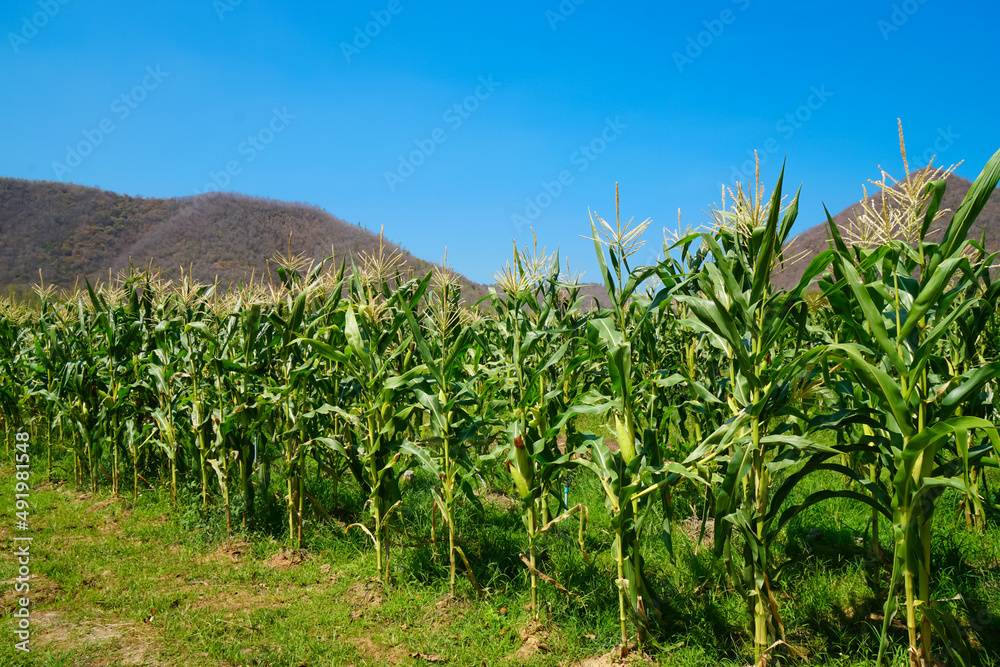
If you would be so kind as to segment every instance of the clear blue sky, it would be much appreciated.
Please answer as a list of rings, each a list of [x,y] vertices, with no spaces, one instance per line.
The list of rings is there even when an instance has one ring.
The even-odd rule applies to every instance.
[[[282,3],[247,0],[176,0],[160,3],[72,0],[5,0],[0,8],[0,76],[3,86],[0,176],[76,182],[134,195],[166,197],[204,191],[207,185],[254,195],[318,204],[335,215],[385,233],[421,258],[439,260],[447,244],[450,265],[484,283],[510,256],[510,239],[531,240],[529,228],[511,217],[529,221],[551,251],[556,245],[589,280],[598,280],[592,245],[578,236],[589,232],[587,209],[613,216],[615,181],[620,182],[623,216],[655,220],[647,239],[658,252],[662,226],[676,228],[678,207],[686,224],[696,225],[755,149],[763,153],[765,183],[773,186],[782,158],[787,156],[786,185],[804,185],[797,232],[822,220],[822,201],[835,213],[861,197],[861,185],[882,165],[900,174],[895,118],[902,118],[912,164],[925,152],[940,154],[937,163],[965,160],[958,173],[973,179],[1000,143],[998,119],[1000,7],[993,1],[893,0],[790,2],[743,0],[673,3],[566,0],[459,2],[400,0]]]

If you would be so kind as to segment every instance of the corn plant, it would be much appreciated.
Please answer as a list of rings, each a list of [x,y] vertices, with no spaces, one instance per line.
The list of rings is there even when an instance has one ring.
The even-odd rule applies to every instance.
[[[241,485],[247,513],[252,515],[253,489],[250,479],[252,422],[250,418],[256,408],[251,397],[253,386],[249,366],[244,364],[250,361],[260,321],[260,305],[253,304],[243,318],[232,312],[213,335],[214,344],[210,350],[208,374],[212,379],[215,402],[210,415],[214,441],[211,446],[212,458],[205,459],[216,474],[223,499],[228,534],[232,536],[232,524],[229,486],[232,466],[237,463],[241,472]],[[239,336],[245,334],[242,350]]]
[[[946,187],[943,179],[928,184],[916,248],[896,240],[881,249],[881,276],[866,283],[853,265],[851,254],[831,219],[828,227],[838,249],[833,260],[838,273],[838,284],[858,305],[875,348],[867,351],[854,342],[829,345],[829,358],[841,361],[853,380],[865,388],[885,413],[892,465],[892,498],[894,554],[891,587],[886,601],[879,656],[881,662],[888,644],[888,628],[898,609],[895,588],[903,581],[910,662],[914,667],[931,664],[933,635],[945,636],[948,653],[957,664],[969,664],[963,641],[947,609],[931,598],[931,528],[937,496],[947,487],[970,493],[967,481],[940,468],[949,449],[957,442],[957,453],[966,468],[968,459],[984,453],[969,451],[967,433],[977,428],[987,435],[995,451],[1000,452],[1000,439],[992,422],[978,417],[960,416],[960,410],[978,397],[984,386],[1000,373],[1000,363],[986,364],[957,376],[947,372],[947,357],[942,358],[941,346],[954,323],[978,305],[980,298],[971,287],[977,275],[966,254],[972,247],[967,238],[968,231],[1000,179],[1000,150],[989,161],[946,228],[940,245],[924,240],[937,212]],[[885,361],[872,364],[871,355],[877,354]]]
[[[402,451],[410,454],[441,483],[433,492],[436,506],[442,513],[448,529],[450,595],[455,596],[456,555],[462,559],[471,583],[479,590],[466,555],[455,539],[455,505],[460,493],[476,506],[480,505],[472,486],[478,473],[478,461],[471,456],[469,444],[482,424],[475,418],[477,398],[472,381],[478,372],[474,347],[478,344],[474,326],[463,325],[460,318],[458,285],[444,268],[435,273],[436,288],[431,297],[434,303],[426,310],[423,322],[419,324],[405,299],[400,304],[408,322],[414,343],[429,377],[412,382],[411,387],[417,401],[428,415],[432,438],[419,444],[407,440],[401,447]]]
[[[106,391],[101,391],[101,405],[102,421],[107,424],[108,440],[112,456],[112,493],[119,494],[120,482],[119,452],[124,444],[121,439],[128,431],[127,424],[131,424],[134,433],[136,417],[132,410],[134,403],[129,400],[129,393],[137,387],[135,381],[138,352],[144,338],[144,322],[140,319],[139,304],[134,285],[129,285],[129,294],[125,295],[130,307],[124,307],[116,303],[110,303],[103,293],[95,292],[88,280],[86,285],[95,317],[95,353],[102,363],[100,370]]]
[[[415,308],[426,291],[430,277],[391,288],[388,279],[377,284],[361,278],[355,269],[350,281],[353,298],[365,301],[357,312],[353,303],[347,303],[342,326],[330,325],[319,331],[327,340],[316,338],[300,339],[322,357],[333,362],[337,372],[347,376],[346,394],[351,399],[347,405],[333,405],[322,407],[347,422],[348,427],[336,438],[321,435],[317,440],[345,458],[351,471],[367,498],[366,506],[374,524],[372,530],[360,523],[352,524],[365,532],[373,542],[376,552],[376,564],[380,579],[387,584],[389,580],[389,556],[388,521],[401,502],[396,466],[401,456],[406,431],[416,406],[409,401],[410,385],[427,371],[426,367],[412,364],[413,352],[412,334],[406,335],[404,328],[408,323],[405,309],[398,306],[398,301],[404,299],[411,310]],[[341,352],[338,339],[342,335],[346,344]]]
[[[22,418],[21,405],[29,388],[24,374],[25,366],[21,358],[26,336],[31,334],[32,328],[26,322],[27,309],[19,308],[4,297],[0,297],[0,417],[5,433],[20,425]],[[41,390],[47,391],[52,377],[47,374],[45,386]],[[38,311],[44,312],[46,305],[44,299]],[[51,407],[47,412],[51,423]],[[51,459],[49,459],[49,475],[51,475]]]
[[[239,467],[240,485],[244,505],[243,528],[247,528],[247,518],[255,515],[255,492],[252,479],[253,467],[255,461],[254,438],[258,436],[262,410],[256,399],[257,393],[261,388],[260,376],[265,372],[269,344],[269,334],[273,331],[262,317],[262,307],[260,303],[253,303],[238,317],[234,315],[229,318],[227,326],[230,330],[228,337],[230,354],[224,359],[215,359],[217,382],[226,382],[225,391],[220,384],[216,391],[228,397],[228,405],[220,405],[219,432],[228,441],[225,447],[227,451],[236,452],[235,457]],[[231,520],[227,506],[227,523]],[[241,298],[237,303],[243,303]]]
[[[959,382],[985,364],[986,360],[982,353],[982,342],[1000,296],[1000,283],[992,281],[990,271],[995,254],[987,254],[984,247],[985,237],[977,245],[969,244],[975,248],[969,260],[975,272],[974,280],[967,280],[965,298],[973,300],[973,304],[956,321],[953,329],[949,330],[945,346],[949,374],[954,382]],[[983,464],[970,461],[969,455],[975,448],[972,432],[959,433],[957,445],[963,461],[963,480],[968,490],[963,502],[963,506],[967,527],[981,533],[985,530],[986,516],[981,500],[980,484],[985,478]],[[968,397],[967,402],[955,410],[956,416],[973,416],[988,419],[994,416],[994,409],[990,402],[987,388],[983,387],[977,395]]]
[[[514,248],[513,261],[497,277],[501,292],[492,294],[493,307],[499,316],[498,328],[505,336],[499,348],[507,362],[504,370],[507,402],[513,414],[507,426],[504,452],[521,504],[522,518],[528,536],[528,566],[533,614],[538,615],[537,583],[540,573],[537,556],[540,537],[572,514],[570,508],[563,506],[556,487],[558,479],[574,468],[573,457],[583,453],[584,437],[572,427],[571,419],[575,414],[594,413],[607,409],[607,405],[585,405],[580,400],[585,384],[580,381],[581,369],[589,363],[587,352],[577,334],[584,320],[576,315],[580,305],[575,284],[561,281],[558,252],[551,259],[537,250],[537,241],[533,250]],[[578,506],[572,510],[579,514],[581,530],[585,524],[585,509]],[[563,427],[567,430],[565,444],[561,452],[557,440]]]
[[[156,345],[147,357],[146,368],[151,379],[148,385],[157,398],[150,414],[156,425],[155,442],[169,462],[171,494],[173,500],[177,502],[179,461],[181,454],[181,436],[177,421],[180,410],[180,393],[181,356],[178,349],[180,321],[173,316],[173,303],[163,301],[157,307],[157,321],[154,327],[153,334]]]
[[[304,499],[302,484],[302,474],[307,452],[305,445],[309,439],[302,430],[299,420],[304,412],[302,408],[303,386],[312,369],[305,363],[304,350],[298,338],[301,334],[309,291],[304,289],[297,294],[290,293],[279,303],[283,306],[268,314],[268,318],[275,330],[275,363],[276,371],[261,398],[270,404],[270,415],[274,422],[273,434],[282,444],[282,463],[286,481],[285,498],[289,537],[292,542],[301,545],[303,536],[302,510]]]
[[[106,426],[102,418],[102,397],[108,394],[99,371],[100,365],[95,338],[98,334],[95,328],[95,316],[86,310],[81,296],[76,303],[77,319],[73,328],[66,327],[63,331],[65,335],[53,350],[54,356],[49,360],[50,366],[56,357],[61,362],[59,396],[74,430],[74,443],[79,443],[76,448],[78,461],[85,463],[91,490],[96,493],[99,480],[100,463]],[[79,442],[75,437],[78,433]]]
[[[652,492],[665,490],[685,478],[698,479],[690,469],[675,462],[665,463],[654,423],[644,425],[639,421],[644,397],[659,377],[635,377],[632,341],[638,329],[649,321],[643,316],[646,312],[633,297],[634,293],[656,270],[655,266],[630,267],[627,259],[642,247],[641,235],[650,220],[631,228],[631,220],[622,227],[616,186],[616,226],[598,218],[601,228],[591,218],[591,231],[600,270],[611,305],[610,313],[590,320],[586,327],[592,358],[602,360],[607,370],[607,384],[602,395],[606,402],[602,408],[613,413],[619,451],[613,453],[600,438],[591,443],[589,459],[579,463],[594,472],[601,482],[612,519],[613,540],[612,550],[616,563],[622,657],[628,652],[627,618],[637,626],[640,643],[646,638],[653,626],[662,623],[661,602],[645,574],[640,542],[643,531],[653,515]],[[662,510],[662,533],[666,546],[670,548],[669,505],[667,493],[659,493]],[[611,263],[610,270],[604,252],[606,245]]]
[[[212,412],[218,400],[210,383],[211,366],[210,361],[218,342],[209,316],[207,301],[213,291],[213,287],[191,284],[179,304],[178,312],[181,316],[182,326],[179,330],[179,348],[184,377],[188,382],[184,398],[189,411],[192,434],[197,454],[196,459],[201,479],[201,491],[203,507],[208,508],[210,459],[213,455],[216,443],[212,418]]]
[[[715,490],[716,550],[730,567],[731,578],[746,599],[752,620],[755,661],[760,665],[784,639],[784,630],[773,589],[774,570],[770,555],[770,543],[778,527],[776,507],[772,506],[773,482],[782,469],[813,456],[827,457],[834,452],[792,432],[788,422],[796,413],[795,404],[805,400],[815,383],[811,369],[817,351],[800,349],[806,308],[800,294],[829,261],[829,250],[814,259],[790,295],[772,291],[770,277],[783,260],[784,245],[797,213],[798,194],[781,216],[782,171],[769,202],[764,200],[758,172],[756,187],[746,192],[738,185],[731,210],[718,210],[716,230],[697,236],[708,255],[695,279],[699,293],[677,293],[673,298],[688,308],[692,316],[684,321],[695,331],[704,332],[729,362],[726,402],[731,410],[728,420],[743,426],[713,432],[724,434],[707,447],[704,442],[688,460],[693,463],[702,457],[723,463]],[[743,539],[742,568],[735,567],[731,538],[734,527]]]

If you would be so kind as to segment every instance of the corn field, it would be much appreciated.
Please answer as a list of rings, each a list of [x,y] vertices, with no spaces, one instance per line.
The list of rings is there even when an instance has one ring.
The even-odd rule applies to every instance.
[[[517,245],[486,299],[466,304],[455,276],[443,268],[421,277],[404,274],[396,256],[383,253],[349,262],[278,255],[278,283],[242,285],[224,292],[184,277],[174,284],[134,268],[107,282],[66,294],[39,284],[33,306],[4,301],[0,315],[0,405],[9,453],[14,431],[28,427],[46,450],[47,475],[62,473],[80,486],[134,496],[152,487],[167,489],[178,502],[185,489],[195,489],[200,507],[223,507],[229,533],[255,529],[256,505],[277,495],[283,508],[283,538],[297,548],[309,544],[311,527],[343,512],[320,501],[350,489],[364,500],[345,528],[370,542],[377,577],[391,596],[394,558],[405,545],[398,523],[414,473],[431,480],[431,505],[417,509],[429,518],[434,549],[447,562],[450,591],[482,589],[458,533],[457,508],[480,506],[483,488],[496,485],[512,497],[523,522],[524,566],[534,614],[543,614],[542,589],[573,593],[547,573],[540,554],[558,533],[590,560],[609,563],[604,580],[618,598],[621,655],[662,637],[670,610],[644,556],[653,541],[672,549],[678,522],[692,514],[714,522],[713,549],[746,609],[746,638],[756,665],[796,660],[777,580],[781,567],[771,547],[798,513],[837,497],[871,512],[866,546],[876,564],[870,585],[883,602],[878,663],[899,649],[889,636],[892,623],[905,623],[909,665],[974,664],[953,603],[937,597],[931,554],[933,521],[942,493],[958,495],[966,531],[983,531],[999,506],[985,474],[1000,458],[994,399],[1000,360],[992,357],[998,287],[989,274],[995,257],[968,231],[1000,179],[1000,151],[990,159],[958,211],[939,211],[945,185],[941,171],[920,171],[899,186],[912,196],[894,210],[872,211],[865,236],[844,234],[828,219],[829,248],[809,261],[797,286],[786,292],[772,289],[771,277],[795,259],[787,248],[799,197],[783,197],[784,169],[769,196],[757,182],[726,192],[711,227],[667,238],[657,264],[634,266],[645,224],[624,223],[616,220],[592,217],[589,229],[610,307],[593,309],[557,254]],[[589,475],[601,485],[605,507],[568,503],[564,479]],[[590,553],[593,513],[606,512],[610,527],[604,553]],[[820,491],[795,493],[816,475],[825,481]],[[938,227],[945,232],[939,244],[924,239]]]

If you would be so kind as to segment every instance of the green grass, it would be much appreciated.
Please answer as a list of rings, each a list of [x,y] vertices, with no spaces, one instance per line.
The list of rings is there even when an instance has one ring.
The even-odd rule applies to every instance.
[[[574,593],[572,597],[540,583],[541,624],[532,624],[527,577],[519,559],[527,545],[517,506],[495,502],[510,483],[502,469],[486,477],[493,488],[481,514],[467,501],[458,511],[459,538],[484,594],[478,598],[469,580],[460,578],[457,600],[449,600],[445,540],[435,560],[428,512],[431,480],[419,472],[406,493],[391,551],[392,588],[384,590],[374,581],[374,556],[366,535],[324,522],[308,523],[308,547],[281,564],[284,537],[268,521],[228,542],[221,508],[200,509],[194,488],[185,492],[176,508],[165,491],[144,491],[136,501],[74,491],[72,484],[40,485],[31,493],[33,604],[32,653],[16,652],[12,635],[13,473],[8,463],[0,476],[0,519],[4,567],[1,665],[23,665],[418,665],[436,654],[454,665],[566,665],[611,651],[618,641],[617,604],[606,512],[597,479],[581,471],[573,475],[569,500],[591,508],[585,543],[591,562],[586,563],[576,543],[577,523],[570,519],[546,540],[539,567]],[[864,548],[868,511],[838,498],[797,515],[775,545],[776,563],[786,563],[778,581],[779,603],[789,642],[815,665],[870,665],[874,660],[882,601],[870,589],[871,567]],[[699,549],[680,526],[698,497],[694,488],[675,492],[674,554],[652,537],[646,542],[645,561],[665,603],[665,628],[647,650],[658,665],[745,665],[750,659],[746,610],[706,539]],[[960,515],[957,494],[940,500],[933,546],[938,598],[962,597],[951,605],[978,645],[977,664],[996,667],[1000,660],[1000,528],[995,514],[985,536],[968,532]],[[335,515],[346,520],[361,513],[362,501],[353,483],[341,483]],[[525,658],[516,656],[528,632],[548,648]],[[261,492],[257,518],[269,517],[278,501]],[[797,494],[841,482],[832,476],[818,477]],[[322,485],[324,505],[334,508],[328,485]],[[993,471],[988,482],[996,490],[999,476]],[[898,650],[892,664],[906,664]]]

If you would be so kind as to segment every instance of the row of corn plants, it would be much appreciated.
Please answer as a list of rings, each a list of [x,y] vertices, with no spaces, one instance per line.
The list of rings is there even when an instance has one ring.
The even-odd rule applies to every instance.
[[[811,259],[791,291],[775,290],[771,278],[793,260],[788,238],[798,213],[798,195],[785,202],[782,171],[769,197],[757,180],[724,193],[710,228],[665,239],[661,259],[634,266],[648,222],[622,224],[616,194],[614,223],[592,214],[591,232],[608,308],[588,308],[578,280],[539,247],[516,248],[489,295],[476,304],[464,303],[457,278],[444,266],[421,278],[404,274],[398,254],[381,250],[348,263],[278,254],[276,282],[241,285],[225,292],[185,277],[175,284],[134,268],[100,285],[65,295],[40,284],[35,305],[0,303],[0,409],[5,429],[31,427],[47,445],[48,476],[64,460],[77,484],[121,494],[162,483],[177,501],[182,485],[197,487],[200,506],[223,505],[230,534],[235,495],[243,529],[253,528],[256,498],[272,493],[272,468],[277,464],[288,541],[301,548],[309,539],[308,525],[339,512],[319,501],[327,487],[352,483],[364,501],[349,527],[371,539],[379,580],[391,586],[391,548],[403,504],[402,477],[417,468],[431,480],[431,541],[438,552],[438,518],[446,534],[450,594],[461,572],[480,591],[455,518],[460,503],[478,508],[487,475],[503,479],[524,520],[524,564],[533,613],[540,614],[539,581],[572,595],[545,570],[539,553],[572,523],[585,560],[590,506],[568,504],[564,484],[569,475],[592,474],[602,488],[610,531],[609,576],[618,596],[621,655],[661,633],[668,607],[645,558],[653,540],[672,553],[677,496],[697,497],[700,518],[715,520],[714,546],[732,590],[744,600],[755,664],[777,663],[793,655],[776,589],[780,568],[772,548],[791,519],[810,506],[840,497],[871,509],[872,558],[882,557],[878,525],[892,527],[886,577],[874,576],[874,593],[885,598],[878,661],[889,655],[889,627],[900,608],[905,617],[910,665],[930,665],[942,654],[955,664],[972,665],[965,637],[946,605],[934,597],[932,522],[939,497],[948,489],[962,495],[968,530],[983,530],[991,507],[983,473],[1000,459],[992,396],[1000,366],[978,342],[994,335],[997,286],[989,275],[994,256],[968,232],[1000,179],[1000,152],[990,160],[959,208],[949,216],[940,209],[947,173],[926,169],[883,191],[897,205],[870,212],[861,233],[846,236],[829,220],[830,248]],[[833,472],[844,481],[802,498],[806,478]],[[587,431],[578,428],[584,415],[608,425]],[[940,242],[929,241],[935,225],[944,225]]]

